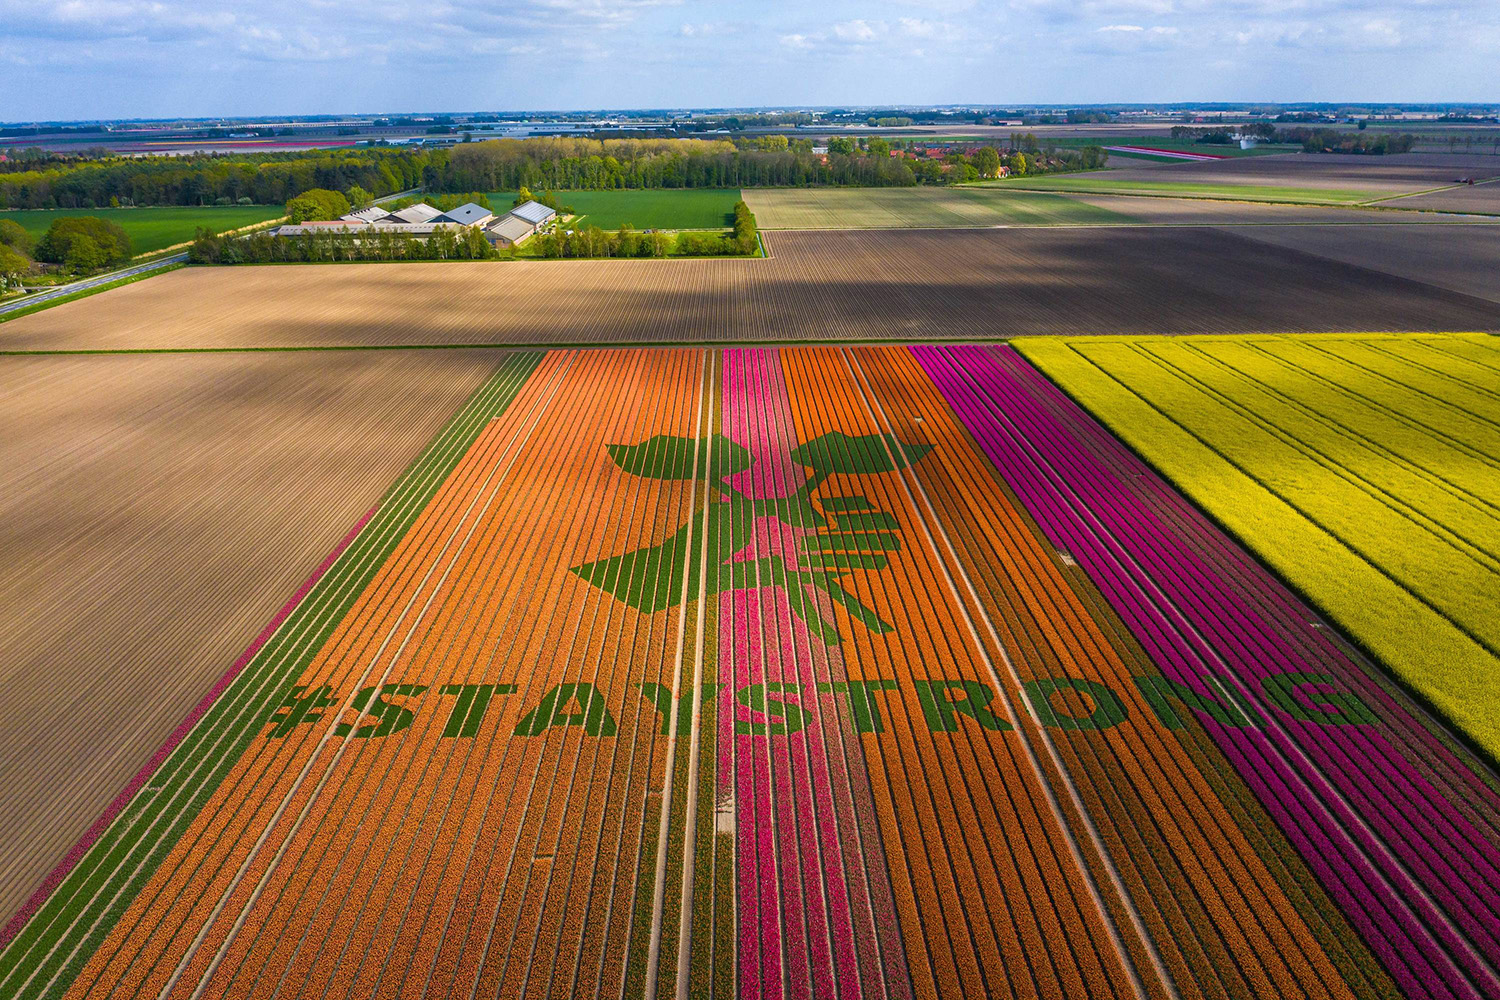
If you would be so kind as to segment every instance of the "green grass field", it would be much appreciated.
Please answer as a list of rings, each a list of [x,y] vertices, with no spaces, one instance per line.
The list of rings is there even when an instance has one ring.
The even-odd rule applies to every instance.
[[[193,239],[196,227],[205,226],[221,232],[277,218],[285,214],[281,206],[230,206],[226,207],[151,207],[114,209],[18,210],[0,211],[0,218],[15,220],[35,237],[40,238],[56,219],[77,216],[94,216],[120,224],[131,237],[135,254],[149,254]]]
[[[1482,747],[1500,759],[1500,754],[1500,533],[1500,340],[1483,334],[1343,335],[1021,339],[1015,344],[1027,357]]]
[[[733,207],[741,197],[739,189],[678,189],[660,190],[556,191],[560,203],[574,208],[581,217],[577,224],[613,230],[628,224],[639,230],[725,229],[732,224]],[[503,214],[513,202],[516,192],[492,192],[487,195],[494,211]]]
[[[1206,198],[1308,204],[1356,204],[1378,196],[1369,192],[1345,190],[1244,184],[1173,181],[1153,181],[1111,178],[1108,173],[1088,172],[1023,177],[987,182],[982,186],[1002,189],[1100,194],[1126,194]]]
[[[745,197],[762,229],[960,228],[970,228],[1003,225],[1036,226],[1126,223],[1135,221],[1133,217],[1057,195],[990,187],[896,188],[790,188],[746,189]]]

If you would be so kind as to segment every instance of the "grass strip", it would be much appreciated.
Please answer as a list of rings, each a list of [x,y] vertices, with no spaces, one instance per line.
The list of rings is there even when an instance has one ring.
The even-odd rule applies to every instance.
[[[182,743],[0,956],[0,995],[61,996],[256,736],[288,684],[301,674],[482,429],[505,410],[545,354],[527,351],[506,359],[384,496],[365,527]]]

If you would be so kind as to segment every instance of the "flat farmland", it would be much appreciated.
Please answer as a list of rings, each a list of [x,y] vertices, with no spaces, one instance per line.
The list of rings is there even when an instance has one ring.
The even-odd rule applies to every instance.
[[[494,365],[494,354],[445,353],[418,358],[403,354],[27,358],[0,358],[0,557],[7,568],[0,586],[0,683],[5,684],[4,723],[0,730],[0,913],[11,914],[206,692]]]
[[[40,238],[57,219],[88,216],[103,218],[120,226],[131,236],[133,253],[147,254],[193,240],[197,228],[204,227],[223,232],[278,218],[284,214],[283,207],[279,206],[161,207],[52,210],[0,210],[0,218],[17,222],[35,238]]]
[[[1281,225],[1304,224],[1316,225],[1381,226],[1408,225],[1476,226],[1500,224],[1500,219],[1490,220],[1431,212],[1395,210],[1413,199],[1402,199],[1386,203],[1378,210],[1355,206],[1282,204],[1208,199],[1137,196],[1126,194],[1095,194],[1073,193],[1064,196],[1131,217],[1136,225]]]
[[[1091,205],[1056,195],[985,188],[946,187],[942,188],[772,188],[748,189],[744,194],[762,229],[888,229],[911,228],[980,228],[999,225],[1022,226],[1116,224],[1134,221],[1128,216],[1099,205]]]
[[[1333,630],[1307,628],[1314,612],[1008,346],[496,351],[468,400],[439,406],[442,427],[158,767],[0,950],[0,994],[32,997],[325,995],[1071,997],[1484,997],[1499,991],[1500,799],[1481,764]]]
[[[1235,234],[1259,242],[1293,249],[1407,278],[1500,303],[1500,226],[1478,225],[1425,225],[1390,224],[1384,225],[1238,225]],[[1380,213],[1380,219],[1388,218],[1399,213]]]
[[[1022,341],[1024,353],[1358,640],[1494,757],[1500,757],[1500,728],[1493,708],[1500,700],[1500,494],[1500,342],[1492,336],[1452,335]]]
[[[1492,180],[1485,183],[1452,187],[1432,193],[1413,196],[1386,203],[1387,207],[1416,211],[1456,213],[1467,213],[1500,216],[1500,183]]]
[[[1133,193],[1187,197],[1222,197],[1251,201],[1278,201],[1333,204],[1362,202],[1449,186],[1462,176],[1482,178],[1500,176],[1500,158],[1414,154],[1383,156],[1292,154],[1185,163],[1074,174],[1047,175],[994,182],[995,186],[1054,191],[1079,191],[1093,193]]]
[[[1029,334],[1471,329],[1500,329],[1500,310],[1495,304],[1423,284],[1206,229],[1097,228],[970,231],[779,232],[766,235],[771,258],[753,260],[370,264],[187,269],[0,324],[0,350],[491,344],[588,344],[970,339]]]

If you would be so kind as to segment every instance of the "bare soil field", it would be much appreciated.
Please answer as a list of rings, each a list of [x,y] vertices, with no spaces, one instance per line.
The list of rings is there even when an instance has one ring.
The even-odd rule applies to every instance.
[[[1130,223],[1134,220],[1106,206],[1079,201],[1064,195],[988,188],[936,187],[932,188],[768,188],[744,190],[744,196],[762,229],[984,228],[994,226],[1030,226],[1114,224]]]
[[[152,349],[475,344],[522,345],[968,339],[1027,334],[1500,329],[1500,310],[1492,303],[1209,229],[1066,229],[772,233],[766,237],[772,258],[750,260],[551,262],[273,266],[183,270],[0,325],[0,350]]]
[[[1301,251],[1471,295],[1500,302],[1500,226],[1295,226],[1249,226],[1236,228],[1233,232],[1256,241]]]
[[[501,359],[500,352],[0,357],[0,560],[7,569],[0,583],[0,680],[5,692],[0,741],[0,915],[9,916],[333,548],[385,492],[386,488]]]
[[[1115,212],[1133,219],[1135,225],[1195,225],[1236,226],[1309,224],[1314,225],[1402,225],[1479,226],[1500,224],[1500,219],[1491,221],[1433,212],[1395,210],[1438,195],[1422,196],[1382,203],[1380,208],[1274,204],[1201,199],[1102,194],[1068,194],[1068,198]]]
[[[1500,181],[1493,180],[1471,186],[1462,186],[1385,203],[1390,207],[1429,212],[1470,213],[1500,216]]]
[[[1172,164],[1164,168],[1110,170],[1106,176],[1112,181],[1128,181],[1139,172],[1139,180],[1157,182],[1170,180],[1183,182],[1348,190],[1368,193],[1371,197],[1421,190],[1452,184],[1459,176],[1490,177],[1500,175],[1500,158],[1410,153],[1387,156],[1292,154]]]
[[[1386,200],[1451,187],[1461,178],[1485,179],[1500,175],[1500,161],[1485,157],[1406,154],[1397,157],[1288,154],[1171,164],[1157,167],[1116,169],[1013,178],[984,184],[1002,189],[1053,193],[1124,194],[1159,197],[1229,199],[1240,201],[1322,205],[1384,204]]]

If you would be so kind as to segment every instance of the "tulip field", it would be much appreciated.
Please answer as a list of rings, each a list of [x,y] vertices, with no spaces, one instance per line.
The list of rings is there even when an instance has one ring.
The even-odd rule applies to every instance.
[[[496,350],[494,372],[311,576],[97,826],[0,932],[0,997],[553,997],[1476,998],[1500,996],[1500,787],[1483,754],[1494,753],[1495,503],[1500,351],[1483,336],[1067,338],[1008,345]]]

